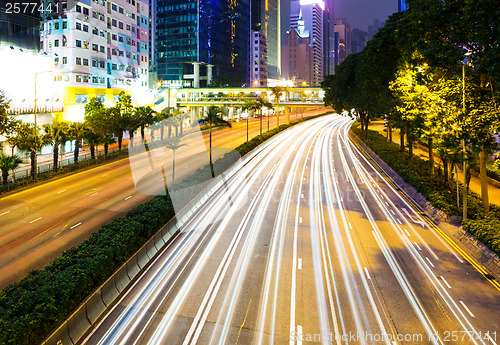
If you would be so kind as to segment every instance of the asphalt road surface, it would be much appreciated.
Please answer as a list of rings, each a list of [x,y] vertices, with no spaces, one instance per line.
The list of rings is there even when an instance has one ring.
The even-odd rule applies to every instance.
[[[500,291],[497,281],[486,279],[484,270],[437,227],[427,222],[369,162],[348,139],[347,131],[353,120],[336,115],[329,115],[294,127],[267,141],[187,223],[176,238],[157,258],[85,339],[86,344],[329,344],[498,344],[500,334]]]
[[[128,158],[64,177],[58,178],[51,182],[32,186],[22,191],[14,192],[0,197],[0,289],[23,278],[30,270],[42,268],[65,250],[82,242],[103,225],[118,217],[123,217],[127,211],[151,198],[151,196],[139,193],[135,188]],[[213,137],[213,147],[234,148],[246,141],[246,121],[233,123],[233,127],[214,130]],[[250,119],[249,124],[249,138],[259,135],[259,119]],[[323,113],[326,109],[305,112],[304,116]],[[270,117],[270,129],[276,127],[276,117]],[[263,118],[263,129],[267,131],[267,118]],[[208,146],[208,131],[204,131],[204,136]],[[279,123],[284,123],[284,116],[282,115]],[[292,115],[291,120],[301,116]],[[159,137],[159,130],[155,135]]]

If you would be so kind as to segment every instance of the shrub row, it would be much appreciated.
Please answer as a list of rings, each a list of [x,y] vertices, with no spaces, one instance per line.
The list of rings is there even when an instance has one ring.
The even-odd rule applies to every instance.
[[[369,130],[367,139],[361,137],[359,126],[353,126],[352,129],[366,144],[373,151],[397,173],[404,181],[412,186],[430,202],[435,207],[443,211],[448,215],[462,215],[462,210],[457,208],[456,191],[450,187],[441,174],[432,174],[429,162],[415,156],[409,157],[408,152],[400,152],[400,146],[392,142],[388,142],[384,136],[375,131]],[[480,241],[486,245],[495,252],[500,255],[500,205],[490,204],[490,211],[487,219],[484,213],[480,196],[475,193],[470,191],[467,198],[469,219],[463,222],[463,228],[471,233]]]
[[[67,250],[41,270],[33,270],[19,282],[10,285],[0,292],[0,344],[24,345],[41,343],[53,329],[63,323],[70,313],[75,309],[119,267],[165,224],[176,215],[169,196],[157,196],[129,211],[124,218],[118,218],[105,225],[81,244]],[[267,139],[294,124],[317,117],[315,116],[294,121],[289,125],[283,125],[276,129],[235,148],[242,156]],[[230,152],[214,163],[216,173],[222,172],[238,159],[238,155]],[[197,174],[193,174],[192,181],[181,181],[187,184],[196,183]],[[202,169],[211,169],[207,166]]]

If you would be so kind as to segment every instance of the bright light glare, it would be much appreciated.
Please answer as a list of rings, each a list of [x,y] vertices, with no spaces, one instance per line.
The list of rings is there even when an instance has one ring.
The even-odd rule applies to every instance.
[[[325,9],[325,5],[324,1],[320,0],[300,0],[300,5],[303,5],[316,4],[320,6],[323,11]]]

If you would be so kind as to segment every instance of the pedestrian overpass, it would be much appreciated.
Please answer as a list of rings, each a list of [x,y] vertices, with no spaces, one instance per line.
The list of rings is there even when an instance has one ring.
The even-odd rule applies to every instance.
[[[230,118],[240,118],[245,101],[257,99],[260,97],[265,98],[276,108],[277,101],[275,97],[272,93],[272,88],[265,87],[233,88],[198,88],[162,89],[156,98],[154,106],[154,110],[159,111],[169,111],[175,108],[190,114],[193,121],[202,117],[210,106],[226,107]],[[279,100],[279,110],[283,112],[287,115],[292,111],[302,111],[306,109],[319,108],[324,106],[323,98],[324,92],[320,87],[288,87]]]

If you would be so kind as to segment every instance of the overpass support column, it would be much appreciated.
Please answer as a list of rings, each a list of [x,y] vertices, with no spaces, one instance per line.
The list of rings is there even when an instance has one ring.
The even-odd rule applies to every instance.
[[[285,121],[288,125],[290,122],[290,107],[285,107]]]
[[[200,74],[199,70],[200,64],[199,62],[194,62],[192,63],[194,68],[193,69],[194,74],[193,72],[194,77],[193,86],[195,88],[199,88]]]

